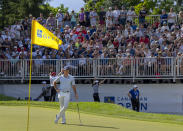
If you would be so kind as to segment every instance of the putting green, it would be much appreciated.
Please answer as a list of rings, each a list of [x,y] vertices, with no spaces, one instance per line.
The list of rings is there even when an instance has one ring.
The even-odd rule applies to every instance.
[[[143,131],[141,130],[148,131],[181,131],[183,130],[183,126],[174,124],[161,123],[157,122],[152,122],[133,120],[126,119],[120,118],[113,118],[94,115],[81,113],[81,119],[83,124],[82,127],[79,123],[79,120],[77,112],[75,112],[67,111],[66,116],[67,120],[67,124],[66,125],[58,124],[54,124],[55,116],[56,112],[57,114],[59,110],[47,108],[31,107],[30,114],[30,126],[29,131],[111,131],[115,130],[124,131]],[[23,106],[0,106],[0,131],[26,131],[27,113],[27,107]]]

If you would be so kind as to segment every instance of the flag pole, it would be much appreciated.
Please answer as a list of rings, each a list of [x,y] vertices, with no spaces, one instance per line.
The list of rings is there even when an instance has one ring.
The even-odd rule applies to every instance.
[[[31,28],[31,47],[30,60],[30,65],[29,78],[29,90],[28,103],[28,112],[27,116],[28,114],[27,121],[27,131],[29,131],[29,127],[30,117],[30,99],[31,85],[31,81],[32,67],[32,39],[33,33],[32,35],[33,32]],[[31,25],[33,26],[33,24]],[[32,27],[32,28],[33,28],[34,27]]]

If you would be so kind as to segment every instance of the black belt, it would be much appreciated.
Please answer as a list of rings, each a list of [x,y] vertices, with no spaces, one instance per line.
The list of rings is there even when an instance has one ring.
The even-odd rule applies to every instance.
[[[64,93],[69,93],[71,91],[60,91]]]

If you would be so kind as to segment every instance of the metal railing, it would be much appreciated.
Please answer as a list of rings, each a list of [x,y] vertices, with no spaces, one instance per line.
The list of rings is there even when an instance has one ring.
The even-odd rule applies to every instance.
[[[170,57],[166,57],[164,58],[128,58],[116,59],[118,58],[113,59],[109,58],[101,59],[89,59],[85,58],[75,59],[51,59],[47,60],[43,59],[33,59],[32,64],[32,78],[37,80],[42,79],[48,79],[50,67],[58,74],[64,66],[70,66],[70,74],[77,78],[88,79],[94,77],[106,78],[125,79],[168,79],[182,79],[183,73],[183,57],[176,57],[178,58]],[[0,60],[0,80],[29,80],[30,60],[24,60],[11,59],[7,60]]]
[[[153,24],[158,21],[160,21],[160,16],[162,15],[148,15],[145,17],[145,21],[151,24]],[[139,24],[139,16],[135,16],[133,19],[133,21],[137,24]]]

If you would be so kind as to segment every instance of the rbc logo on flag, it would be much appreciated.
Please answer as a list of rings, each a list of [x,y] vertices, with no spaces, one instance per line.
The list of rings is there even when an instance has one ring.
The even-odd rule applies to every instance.
[[[115,103],[115,97],[113,96],[105,96],[104,99],[104,103]]]
[[[37,33],[37,37],[38,37],[42,38],[42,30],[39,30],[38,28]]]

